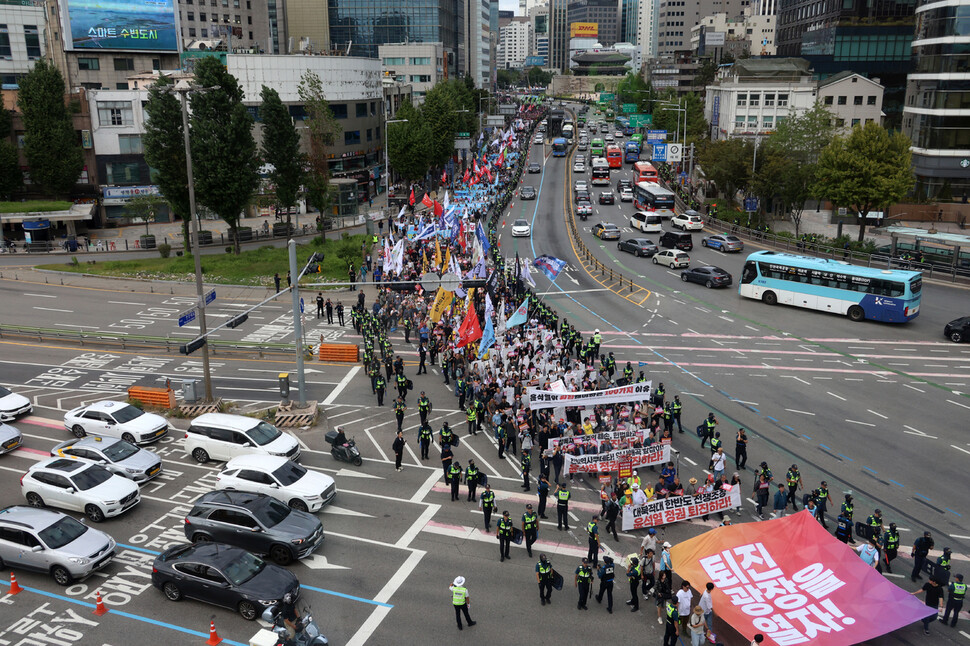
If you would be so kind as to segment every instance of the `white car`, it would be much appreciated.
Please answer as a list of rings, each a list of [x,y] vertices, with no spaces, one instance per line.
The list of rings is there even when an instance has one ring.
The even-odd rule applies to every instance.
[[[300,511],[316,512],[332,500],[336,493],[335,483],[332,477],[316,471],[311,471],[301,465],[281,457],[258,455],[247,455],[231,459],[216,479],[216,489],[235,490],[266,494]]]
[[[33,465],[21,480],[22,493],[30,506],[35,507],[50,506],[84,513],[93,522],[101,522],[107,517],[114,517],[135,506],[140,502],[139,486],[133,481],[112,473],[100,465],[92,464],[68,458],[57,457],[41,461]]]
[[[533,140],[533,143],[537,145],[543,144],[543,138],[541,134],[540,135],[536,135]]]
[[[654,255],[652,260],[654,264],[662,264],[672,268],[684,268],[689,267],[690,259],[687,253],[674,249],[666,249]]]
[[[11,452],[21,446],[23,441],[21,432],[13,426],[0,422],[0,454]]]
[[[89,436],[79,439],[73,438],[55,445],[50,452],[51,456],[78,460],[86,463],[99,464],[114,473],[139,483],[146,482],[160,474],[162,470],[161,457],[153,451],[140,448],[123,440],[112,438],[104,438],[96,436]]]
[[[628,202],[633,201],[633,191],[629,188],[622,188],[619,193],[620,198],[621,202]]]
[[[584,180],[580,180],[575,182],[574,189],[575,192],[588,191],[588,183]]]
[[[32,405],[29,399],[21,395],[17,394],[0,385],[0,422],[11,421],[20,415],[32,412]]]
[[[511,235],[514,237],[527,237],[531,235],[531,227],[527,220],[523,219],[518,219],[513,222],[511,229]]]
[[[89,434],[93,435],[120,438],[132,444],[145,444],[157,441],[168,432],[168,422],[164,417],[151,413],[147,413],[136,407],[120,401],[101,401],[74,409],[65,414],[64,427],[79,438]]]
[[[694,215],[683,213],[674,216],[671,220],[671,225],[675,228],[679,228],[685,231],[692,230],[703,230],[704,226],[703,219],[698,215]]]
[[[573,166],[573,173],[585,173],[585,163],[581,161],[576,161]]]

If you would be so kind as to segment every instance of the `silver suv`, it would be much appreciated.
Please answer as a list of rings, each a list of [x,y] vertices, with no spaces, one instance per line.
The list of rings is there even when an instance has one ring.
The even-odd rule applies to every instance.
[[[67,586],[76,580],[83,579],[108,564],[115,554],[116,542],[108,534],[88,527],[74,518],[59,512],[22,506],[11,506],[0,510],[0,570],[11,567],[49,573],[58,585]]]

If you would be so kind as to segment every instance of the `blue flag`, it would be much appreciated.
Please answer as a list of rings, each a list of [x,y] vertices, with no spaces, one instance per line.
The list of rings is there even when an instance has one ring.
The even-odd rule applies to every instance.
[[[527,322],[529,297],[527,296],[523,302],[506,321],[506,326],[507,328],[521,325]]]
[[[482,248],[483,254],[487,254],[490,248],[487,236],[483,227],[480,221],[476,224],[475,231],[476,237],[477,237]]]
[[[566,262],[552,256],[544,254],[535,259],[534,266],[544,273],[553,282],[566,266]]]
[[[482,359],[485,354],[495,343],[496,338],[495,336],[493,323],[491,317],[488,317],[479,345],[479,349],[477,357],[478,359]]]

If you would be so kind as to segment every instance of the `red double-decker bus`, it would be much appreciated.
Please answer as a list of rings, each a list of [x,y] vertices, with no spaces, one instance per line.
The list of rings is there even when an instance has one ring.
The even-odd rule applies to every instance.
[[[621,168],[623,161],[623,154],[621,148],[615,144],[611,144],[606,147],[606,154],[605,154],[608,164],[611,169],[616,168]]]

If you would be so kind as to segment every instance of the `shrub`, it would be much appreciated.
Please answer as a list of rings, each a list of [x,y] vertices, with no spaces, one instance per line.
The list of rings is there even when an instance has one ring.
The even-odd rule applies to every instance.
[[[169,258],[171,253],[172,248],[170,244],[163,242],[157,246],[157,250],[162,258]]]

